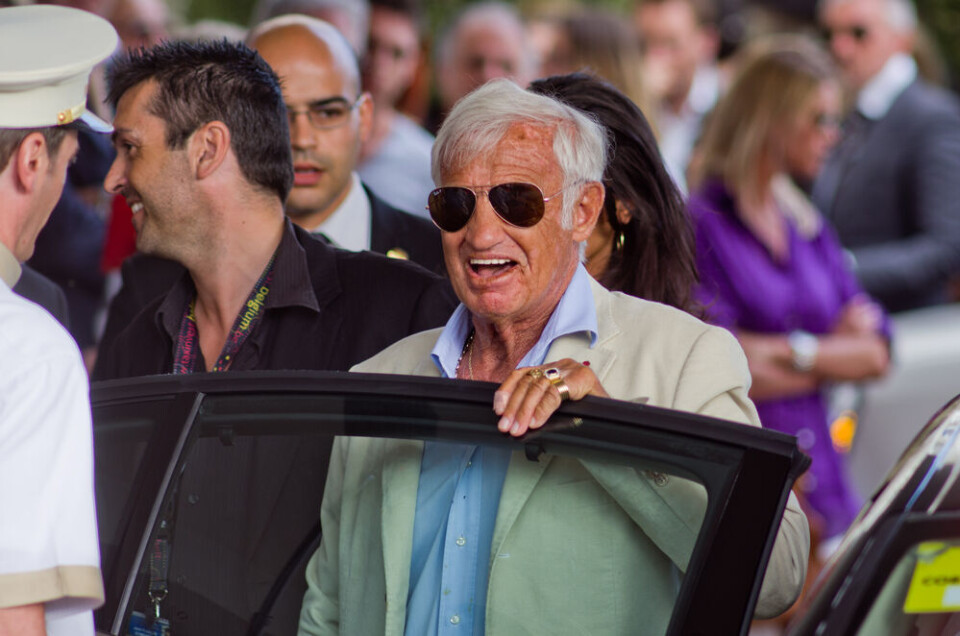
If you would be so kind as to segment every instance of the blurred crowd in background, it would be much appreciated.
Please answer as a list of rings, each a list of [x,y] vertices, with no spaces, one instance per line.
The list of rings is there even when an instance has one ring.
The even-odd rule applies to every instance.
[[[605,80],[642,111],[599,114],[599,106],[570,102],[600,117],[613,144],[605,185],[612,196],[584,255],[589,272],[613,289],[648,298],[672,257],[652,258],[657,249],[695,258],[700,277],[692,295],[661,290],[656,297],[732,329],[745,349],[754,378],[753,397],[764,425],[796,435],[815,463],[802,485],[812,525],[825,553],[855,515],[860,503],[846,483],[830,432],[825,387],[838,382],[860,382],[885,375],[890,362],[891,314],[958,300],[960,265],[960,107],[949,88],[949,71],[909,0],[795,0],[731,7],[729,0],[643,0],[614,8],[561,0],[518,6],[496,2],[463,3],[447,13],[407,0],[259,0],[247,25],[212,19],[186,21],[197,9],[160,0],[76,0],[62,3],[98,13],[113,22],[126,49],[148,47],[164,39],[245,39],[250,27],[274,16],[300,12],[331,22],[346,38],[360,62],[363,89],[372,96],[373,116],[356,160],[356,174],[373,193],[401,211],[427,218],[426,199],[435,186],[429,163],[433,136],[456,101],[491,78],[506,77],[525,87],[539,78],[583,71]],[[82,136],[80,157],[29,265],[57,283],[67,298],[69,328],[92,368],[109,301],[118,288],[120,266],[137,248],[125,198],[105,192],[103,183],[115,153],[108,140]],[[642,186],[644,166],[631,159],[631,148],[645,148],[647,127],[680,196]],[[664,227],[682,217],[689,226],[688,243],[657,245]],[[102,72],[93,74],[89,106],[110,121]]]

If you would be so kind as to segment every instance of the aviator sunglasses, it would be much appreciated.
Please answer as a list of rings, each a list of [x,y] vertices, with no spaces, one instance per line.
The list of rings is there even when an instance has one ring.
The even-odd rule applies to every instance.
[[[848,27],[839,27],[835,29],[823,28],[823,37],[829,44],[837,37],[841,35],[849,35],[855,42],[860,43],[867,39],[870,32],[865,26],[859,25],[855,25]]]
[[[434,222],[441,230],[448,232],[457,232],[466,225],[476,209],[478,195],[485,192],[491,205],[499,217],[508,224],[519,227],[532,227],[541,220],[545,212],[545,204],[560,194],[568,185],[549,196],[545,196],[540,188],[534,184],[518,182],[500,184],[484,188],[469,188],[461,186],[448,186],[437,188],[430,193],[427,207]]]

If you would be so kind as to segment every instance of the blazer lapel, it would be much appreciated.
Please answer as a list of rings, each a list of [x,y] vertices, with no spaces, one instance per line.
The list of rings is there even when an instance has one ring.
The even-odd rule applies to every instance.
[[[614,318],[610,304],[610,292],[604,288],[591,278],[590,282],[598,322],[598,342],[592,349],[583,334],[578,334],[563,336],[554,341],[547,353],[545,360],[549,362],[566,358],[570,358],[579,362],[589,362],[591,368],[602,384],[608,375],[616,359],[616,351],[610,345],[610,341],[621,333],[621,329]]]
[[[552,458],[543,456],[537,461],[528,460],[523,452],[516,452],[512,453],[502,491],[496,519],[491,549],[491,567],[494,561],[501,553],[502,546],[505,539],[537,483],[549,464]]]
[[[598,323],[598,342],[590,349],[588,340],[581,334],[563,336],[552,343],[545,358],[548,362],[568,358],[581,362],[589,361],[591,368],[602,383],[610,372],[616,359],[616,351],[608,344],[621,330],[614,319],[610,304],[610,292],[591,279],[591,284]],[[523,452],[514,452],[511,458],[502,493],[495,526],[491,559],[495,559],[500,552],[505,539],[530,495],[552,459],[550,456],[543,456],[537,461],[528,460]]]

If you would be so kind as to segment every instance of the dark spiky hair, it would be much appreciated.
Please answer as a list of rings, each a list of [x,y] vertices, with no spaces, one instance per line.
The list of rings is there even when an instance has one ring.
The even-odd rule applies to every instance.
[[[278,78],[266,62],[245,44],[223,40],[209,42],[165,41],[151,48],[134,50],[118,57],[108,73],[109,100],[115,108],[125,93],[144,82],[155,81],[158,89],[149,107],[150,112],[165,121],[167,147],[180,149],[195,131],[208,122],[221,120],[231,131],[231,145],[243,173],[251,183],[276,192],[283,202],[294,182],[287,116]]]

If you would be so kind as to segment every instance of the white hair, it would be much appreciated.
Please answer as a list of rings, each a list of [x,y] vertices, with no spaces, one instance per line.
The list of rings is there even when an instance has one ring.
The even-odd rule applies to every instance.
[[[522,89],[510,80],[501,78],[492,80],[471,93],[458,102],[440,128],[432,150],[432,175],[436,183],[440,185],[442,173],[460,169],[475,159],[490,153],[514,124],[525,123],[554,129],[553,151],[563,175],[564,190],[585,182],[602,181],[606,158],[606,138],[603,128],[589,116],[557,100]],[[564,196],[561,217],[564,227],[572,227],[574,206],[578,198],[574,196]]]
[[[916,8],[912,0],[878,0],[883,8],[887,23],[891,28],[900,33],[905,33],[915,31],[918,25],[918,20]],[[822,15],[827,6],[839,5],[850,0],[819,0],[816,13]]]

